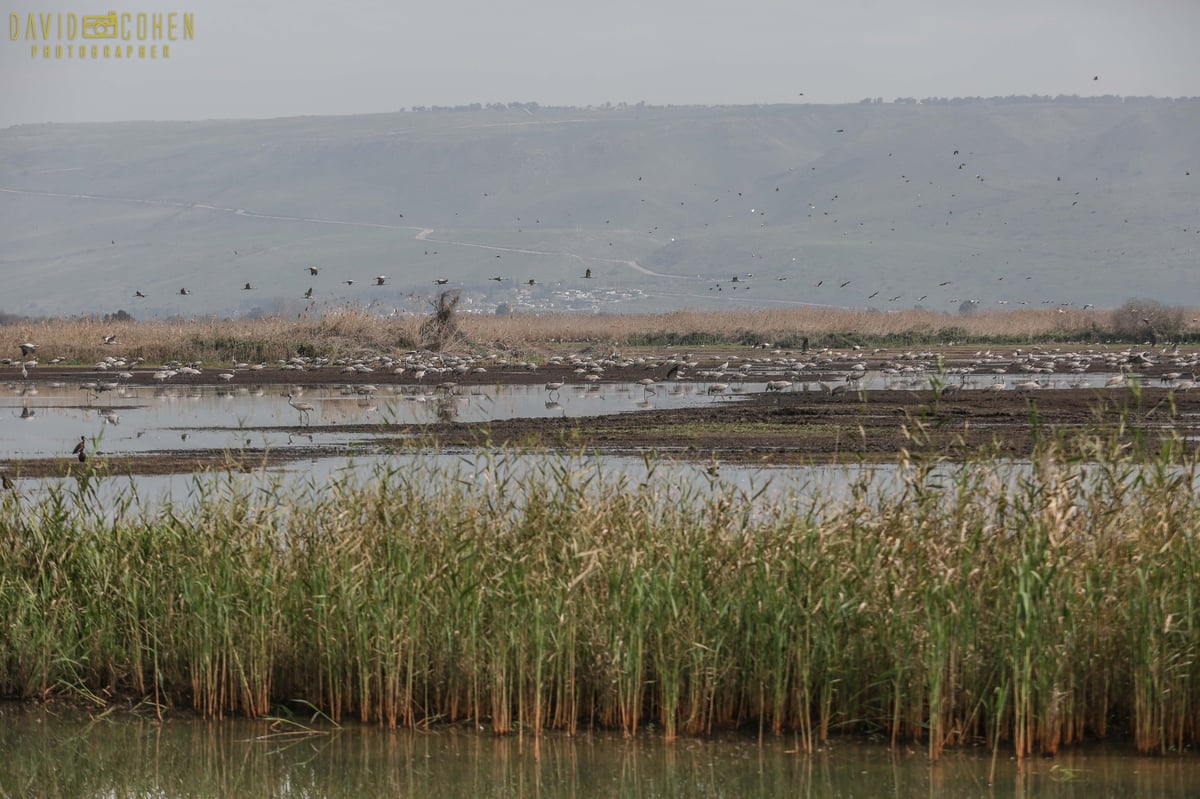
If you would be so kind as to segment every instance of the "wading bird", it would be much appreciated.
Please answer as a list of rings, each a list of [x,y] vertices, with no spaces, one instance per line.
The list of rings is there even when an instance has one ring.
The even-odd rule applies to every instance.
[[[295,394],[289,392],[288,396],[289,405],[290,405],[299,412],[301,424],[309,423],[310,419],[310,415],[314,408],[313,404],[306,402],[295,402]]]

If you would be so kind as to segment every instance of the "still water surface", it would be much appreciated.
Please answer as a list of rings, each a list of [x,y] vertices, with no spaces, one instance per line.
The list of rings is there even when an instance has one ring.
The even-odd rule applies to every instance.
[[[881,745],[837,742],[814,755],[798,754],[791,739],[726,736],[668,744],[651,733],[632,740],[609,734],[502,738],[462,728],[417,732],[350,727],[310,735],[296,728],[273,729],[265,722],[146,721],[127,718],[93,721],[14,706],[0,706],[0,797],[448,797],[640,797],[806,797],[823,798],[876,797],[936,799],[1011,796],[1045,799],[1132,797],[1192,798],[1200,793],[1200,759],[1194,753],[1142,759],[1115,747],[1073,750],[1053,759],[1033,759],[1021,770],[1008,758],[1000,758],[995,786],[986,783],[991,759],[984,751],[952,752],[932,766],[918,749],[895,753]]]

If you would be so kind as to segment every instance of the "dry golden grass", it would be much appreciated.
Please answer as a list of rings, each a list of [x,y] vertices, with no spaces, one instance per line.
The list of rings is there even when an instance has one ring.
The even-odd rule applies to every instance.
[[[916,310],[886,313],[849,309],[801,308],[734,311],[685,310],[661,314],[595,315],[561,314],[527,315],[458,315],[464,348],[538,349],[569,343],[605,343],[624,346],[674,343],[747,345],[766,341],[795,347],[806,336],[814,346],[903,342],[927,345],[974,342],[1114,341],[1112,311],[1065,309],[985,311],[965,315]],[[386,351],[415,348],[422,316],[387,319],[349,307],[313,317],[113,322],[95,318],[25,322],[0,326],[0,350],[8,353],[27,340],[39,345],[39,357],[60,357],[71,363],[90,363],[116,353],[157,363],[171,360],[223,362],[235,359],[254,362],[273,361],[297,355],[343,356],[359,350]],[[104,336],[116,335],[116,345],[104,345]]]

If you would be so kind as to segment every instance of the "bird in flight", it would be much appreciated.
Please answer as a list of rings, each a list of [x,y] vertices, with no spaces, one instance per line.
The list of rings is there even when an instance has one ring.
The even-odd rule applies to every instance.
[[[313,295],[313,288],[309,287],[303,296],[307,299],[311,299]]]
[[[380,275],[375,277],[376,286],[381,286],[385,285],[385,280],[386,282],[388,276]]]
[[[490,278],[489,279],[493,281],[500,282],[506,279],[502,276],[494,276]]]
[[[537,280],[530,278],[532,279],[528,279],[527,284],[529,286],[533,286],[540,285],[535,281]]]
[[[352,279],[348,279],[344,281],[343,281],[347,286],[351,286],[356,282]]]
[[[587,268],[583,277],[586,279],[591,279],[592,277],[592,270],[589,268]]]
[[[253,287],[250,282],[246,282],[242,289],[243,290],[251,290],[254,288]]]
[[[310,266],[306,268],[309,270],[311,276],[316,276],[319,271],[318,267],[314,266]]]
[[[450,281],[444,278],[439,278],[434,280],[435,284],[440,286],[445,285]]]
[[[185,296],[190,294],[191,293],[188,289],[184,288],[179,289],[179,294]]]
[[[147,296],[139,290],[138,289],[135,293],[134,297],[137,298],[144,298]]]

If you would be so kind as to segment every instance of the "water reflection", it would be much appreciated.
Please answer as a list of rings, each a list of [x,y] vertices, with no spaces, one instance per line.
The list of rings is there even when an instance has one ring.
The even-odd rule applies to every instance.
[[[1013,795],[1049,799],[1151,796],[1173,799],[1194,796],[1200,775],[1200,762],[1192,755],[1139,759],[1117,748],[1090,747],[1051,759],[1034,759],[1021,769],[1007,757],[1000,760],[996,786],[986,784],[991,758],[983,751],[950,752],[940,763],[931,766],[919,749],[893,752],[880,745],[835,741],[813,756],[798,754],[790,740],[732,735],[669,744],[650,733],[632,740],[605,733],[503,738],[461,727],[419,732],[353,727],[309,733],[296,726],[243,721],[156,721],[114,717],[92,720],[11,706],[0,708],[0,749],[6,756],[0,775],[0,795],[51,797],[218,797],[243,796],[308,797],[540,797],[875,797],[950,799],[988,795]]]
[[[303,388],[284,386],[122,386],[100,393],[67,383],[0,385],[0,420],[10,415],[13,422],[0,421],[0,451],[6,457],[40,457],[54,454],[81,435],[98,440],[94,450],[115,454],[210,448],[274,448],[290,444],[288,428],[315,426],[313,444],[339,445],[365,436],[337,432],[336,427],[355,425],[419,424],[448,421],[477,422],[503,419],[606,415],[654,408],[682,408],[715,401],[697,384],[677,385],[655,392],[635,383],[579,384],[548,391],[543,385],[468,386],[451,385],[444,387],[387,385],[377,386],[326,385]]]
[[[358,425],[421,424],[450,421],[469,423],[518,418],[579,417],[687,407],[738,400],[765,391],[837,393],[851,384],[798,379],[759,383],[701,381],[555,382],[526,385],[459,385],[451,382],[435,385],[355,385],[334,383],[307,387],[247,384],[133,386],[115,382],[86,381],[82,384],[30,381],[0,383],[0,453],[7,458],[43,457],[67,452],[81,434],[95,440],[94,451],[119,454],[205,449],[278,448],[295,442],[292,428],[313,426],[313,444],[331,446],[371,437],[340,432],[339,427]],[[949,379],[946,387],[958,390],[1022,390],[1020,376],[961,375]],[[929,388],[928,374],[903,378],[867,371],[853,381],[856,392],[890,388]],[[1042,378],[1040,390],[1079,385],[1101,387],[1106,382],[1106,372]]]

